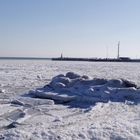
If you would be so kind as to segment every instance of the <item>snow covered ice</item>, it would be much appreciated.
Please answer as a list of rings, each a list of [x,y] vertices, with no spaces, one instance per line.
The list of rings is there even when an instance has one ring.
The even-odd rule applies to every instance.
[[[114,70],[114,74],[119,66],[119,74],[111,76],[111,70],[108,76],[108,68],[104,67],[111,64],[102,64],[106,71],[98,73],[102,66],[97,63],[77,63],[49,62],[36,63],[25,62],[22,64],[0,64],[2,68],[0,72],[1,79],[0,80],[0,90],[1,88],[0,97],[0,139],[9,140],[58,140],[106,140],[110,139],[117,140],[140,140],[140,99],[139,78],[139,73],[135,73],[139,70],[139,67],[133,65],[135,64],[120,65],[112,63],[113,65],[109,67]],[[123,68],[126,67],[130,74],[128,79],[127,71]],[[135,71],[132,78],[132,71],[130,71],[131,66],[134,71]],[[68,72],[70,67],[73,72]],[[87,72],[87,69],[92,71]]]
[[[108,79],[101,79],[93,78],[95,79],[90,78],[86,75],[81,76],[77,74],[72,72],[69,72],[65,75],[61,74],[52,78],[52,81],[47,85],[43,88],[38,89],[34,92],[31,94],[36,98],[42,98],[51,99],[60,103],[64,103],[73,101],[78,102],[88,103],[105,102],[111,101],[116,102],[123,102],[127,100],[129,100],[135,103],[136,103],[140,101],[140,91],[134,83],[126,80],[120,79],[106,80]]]

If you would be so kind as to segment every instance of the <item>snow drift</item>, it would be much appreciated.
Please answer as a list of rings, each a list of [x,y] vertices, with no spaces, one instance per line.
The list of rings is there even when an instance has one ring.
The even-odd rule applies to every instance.
[[[64,103],[74,101],[90,103],[101,102],[106,102],[110,101],[115,102],[120,102],[131,101],[136,103],[140,101],[140,90],[135,83],[132,82],[127,80],[121,79],[109,79],[111,80],[106,79],[92,78],[86,75],[81,76],[78,74],[71,72],[69,72],[65,75],[61,74],[56,76],[52,78],[51,82],[43,87],[38,89],[30,94],[31,95],[35,98],[51,99],[55,101],[55,102]]]

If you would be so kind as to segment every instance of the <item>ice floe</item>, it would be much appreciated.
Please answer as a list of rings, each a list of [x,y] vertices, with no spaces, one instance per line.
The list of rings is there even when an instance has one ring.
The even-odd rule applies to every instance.
[[[80,76],[80,75],[73,72],[69,72],[65,74],[66,75],[61,74],[52,78],[51,82],[43,87],[38,89],[31,93],[29,94],[31,95],[35,98],[50,99],[60,103],[64,103],[74,101],[91,103],[100,102],[106,102],[110,101],[117,102],[125,102],[126,100],[134,102],[139,102],[140,100],[140,90],[135,83],[132,82],[124,79],[106,79],[96,78],[92,78],[86,75]]]

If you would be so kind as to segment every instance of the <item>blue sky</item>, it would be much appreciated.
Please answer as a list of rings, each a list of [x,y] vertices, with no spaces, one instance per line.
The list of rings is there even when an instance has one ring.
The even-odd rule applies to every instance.
[[[44,57],[53,57],[60,56],[61,52],[62,52],[64,56],[75,57],[106,57],[108,53],[108,57],[117,57],[117,44],[119,40],[121,43],[120,56],[127,56],[135,58],[140,58],[140,14],[140,0],[0,0],[0,56],[11,56]]]

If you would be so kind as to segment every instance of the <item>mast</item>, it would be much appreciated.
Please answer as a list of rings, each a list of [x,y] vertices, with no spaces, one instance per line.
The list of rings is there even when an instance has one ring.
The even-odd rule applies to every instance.
[[[63,58],[63,54],[61,52],[61,60]]]
[[[118,52],[117,59],[121,58],[120,57],[120,40],[118,43]]]

